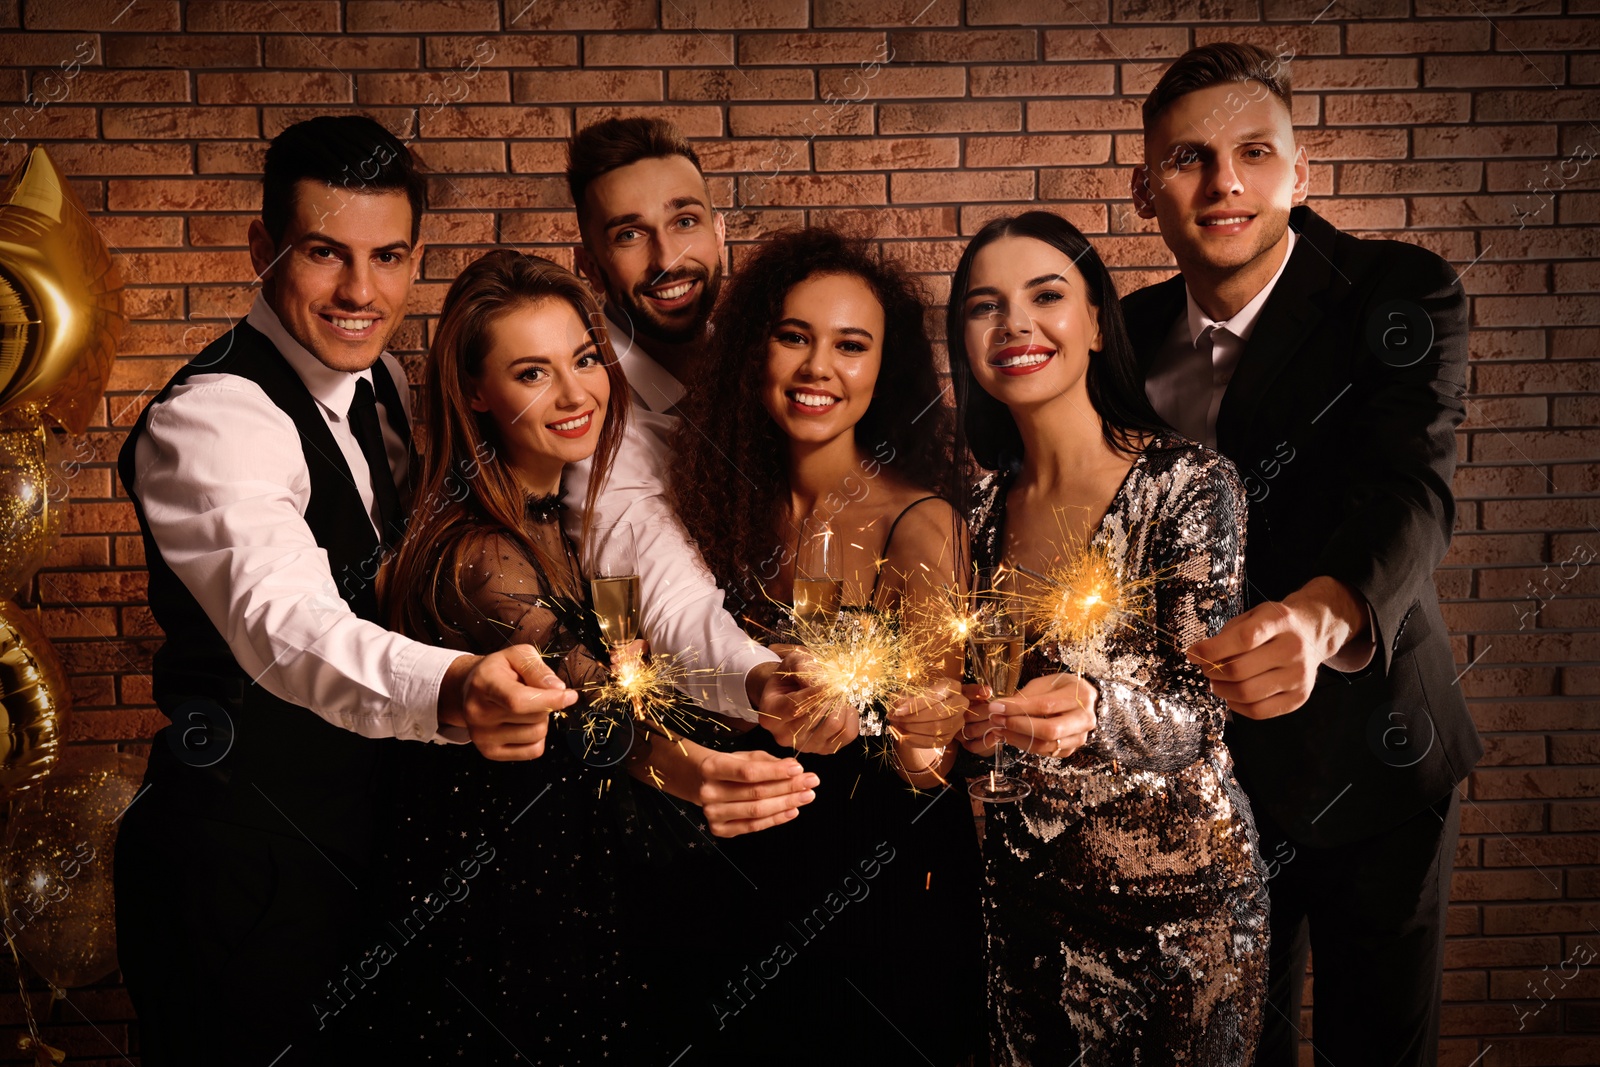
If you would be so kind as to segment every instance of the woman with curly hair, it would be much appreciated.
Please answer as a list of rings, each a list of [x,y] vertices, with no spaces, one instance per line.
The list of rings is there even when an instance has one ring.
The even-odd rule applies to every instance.
[[[736,615],[763,640],[780,632],[796,578],[797,532],[806,519],[827,519],[842,542],[843,601],[848,605],[898,611],[908,620],[965,582],[966,534],[949,499],[956,485],[952,424],[924,323],[924,296],[908,274],[858,241],[816,228],[778,235],[756,249],[733,277],[715,318],[704,370],[685,402],[673,482],[674,504]],[[976,838],[965,790],[949,781],[966,700],[959,694],[961,648],[950,647],[939,682],[887,712],[885,737],[859,736],[861,715],[846,705],[823,717],[762,722],[741,744],[799,758],[820,780],[813,800],[782,824],[726,842],[723,852],[757,890],[729,877],[739,945],[722,944],[727,982],[712,990],[719,1021],[730,1033],[784,1035],[781,1048],[761,1047],[762,1062],[901,1062],[910,1044],[935,1063],[965,1063],[981,1036]],[[759,948],[759,989],[739,977]],[[798,1026],[816,1010],[827,1027]]]

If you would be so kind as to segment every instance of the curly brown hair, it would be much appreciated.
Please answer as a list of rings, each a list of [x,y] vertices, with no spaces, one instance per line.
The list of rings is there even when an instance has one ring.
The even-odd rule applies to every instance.
[[[925,325],[926,296],[921,285],[899,265],[876,254],[869,244],[821,227],[779,233],[758,247],[734,275],[713,318],[708,352],[682,406],[684,418],[674,440],[673,504],[736,615],[765,603],[757,568],[796,536],[789,512],[788,439],[770,417],[761,398],[768,342],[790,289],[816,275],[842,275],[860,278],[875,294],[886,316],[881,365],[871,404],[854,429],[857,446],[909,484],[954,500],[957,480],[953,446],[954,424]]]

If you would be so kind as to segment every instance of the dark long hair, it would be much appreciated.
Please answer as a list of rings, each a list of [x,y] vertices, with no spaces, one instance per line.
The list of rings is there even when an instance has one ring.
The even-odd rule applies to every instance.
[[[1031,237],[1052,246],[1074,262],[1087,284],[1091,303],[1097,308],[1102,345],[1100,352],[1091,352],[1086,377],[1087,395],[1101,423],[1102,436],[1114,450],[1133,452],[1141,435],[1173,432],[1151,406],[1144,390],[1143,379],[1123,318],[1114,281],[1094,247],[1074,225],[1052,212],[1030,211],[1019,215],[995,218],[983,227],[966,247],[954,273],[947,311],[947,339],[959,434],[977,463],[990,470],[1000,470],[1022,462],[1023,442],[1010,410],[979,386],[970,368],[965,342],[965,300],[974,259],[982,248],[1003,236]]]
[[[426,640],[452,633],[438,609],[440,582],[459,578],[442,573],[445,563],[460,556],[449,549],[484,529],[496,529],[515,538],[548,575],[562,572],[566,562],[551,558],[524,532],[526,492],[507,462],[491,415],[472,411],[466,385],[481,374],[493,323],[508,312],[531,303],[552,300],[568,303],[586,324],[602,323],[601,313],[588,287],[568,270],[548,260],[509,249],[495,249],[475,260],[457,277],[446,297],[425,368],[426,425],[429,439],[407,532],[386,584],[390,623],[397,631]],[[629,398],[628,386],[603,328],[590,331],[605,362],[611,392],[592,461],[581,541],[587,542],[596,498],[604,483],[623,435]]]
[[[946,405],[924,319],[925,297],[920,285],[899,265],[875,255],[868,244],[822,227],[780,233],[758,247],[732,278],[712,322],[711,339],[703,366],[684,404],[684,420],[676,435],[672,490],[675,508],[722,588],[750,606],[763,602],[757,569],[790,539],[788,440],[761,402],[768,342],[791,289],[816,275],[843,275],[861,279],[880,301],[885,319],[881,366],[871,404],[853,431],[858,448],[908,483],[952,499],[956,489],[953,415]]]

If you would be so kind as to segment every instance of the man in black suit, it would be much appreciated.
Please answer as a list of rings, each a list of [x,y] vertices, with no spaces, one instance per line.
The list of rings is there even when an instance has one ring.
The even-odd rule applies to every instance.
[[[1461,692],[1431,575],[1447,549],[1455,515],[1451,487],[1467,372],[1467,301],[1455,272],[1441,258],[1412,244],[1353,238],[1302,205],[1309,179],[1305,151],[1294,144],[1287,60],[1250,45],[1216,44],[1193,49],[1167,71],[1144,104],[1145,164],[1134,169],[1133,196],[1140,217],[1155,219],[1182,275],[1133,293],[1122,303],[1154,405],[1173,426],[1234,460],[1250,497],[1246,561],[1250,609],[1189,650],[1234,712],[1228,740],[1257,819],[1271,895],[1271,971],[1258,1066],[1296,1064],[1303,976],[1310,947],[1317,976],[1312,1039],[1321,1065],[1433,1064],[1437,1051],[1445,910],[1460,819],[1456,789],[1483,752]]]

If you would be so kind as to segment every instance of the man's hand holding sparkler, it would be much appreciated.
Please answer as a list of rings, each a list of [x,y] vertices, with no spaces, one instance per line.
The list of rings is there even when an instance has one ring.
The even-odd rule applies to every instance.
[[[782,660],[763,690],[758,708],[759,724],[768,730],[780,744],[798,751],[833,754],[858,737],[860,715],[857,709],[831,692],[828,687],[815,682],[816,660],[806,649],[792,647],[785,652]]]
[[[1229,620],[1216,635],[1191,645],[1186,654],[1190,661],[1201,665],[1214,693],[1236,713],[1256,720],[1277,717],[1297,710],[1308,700],[1323,662],[1339,670],[1359,669],[1372,654],[1371,640],[1359,640],[1368,630],[1368,607],[1362,598],[1337,579],[1319,576],[1280,602],[1265,602]]]
[[[965,691],[971,702],[961,734],[965,748],[983,757],[993,756],[997,739],[1020,750],[1047,757],[1065,757],[1077,750],[1098,724],[1095,711],[1098,693],[1092,684],[1073,673],[1043,675],[1028,682],[1017,694],[992,702],[986,686],[967,686]]]
[[[441,684],[438,722],[444,725],[465,726],[473,743],[486,758],[501,761],[531,760],[543,755],[550,713],[573,705],[579,696],[551,671],[533,646],[519,643],[482,657],[462,656],[450,665]]]

